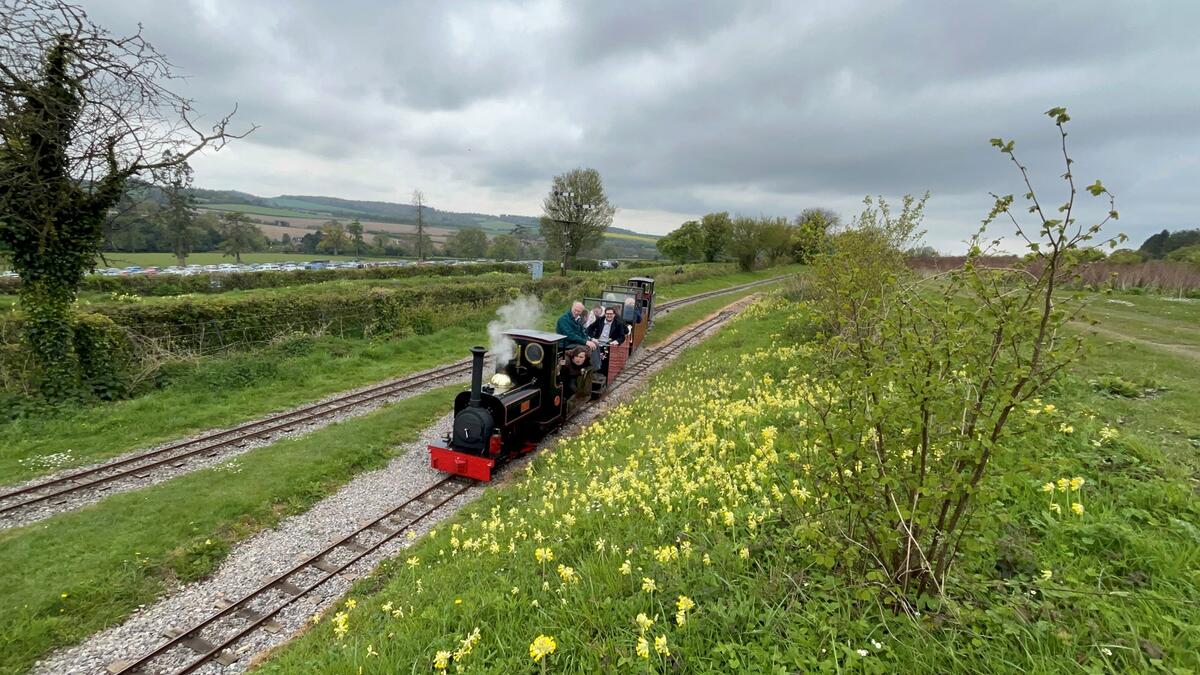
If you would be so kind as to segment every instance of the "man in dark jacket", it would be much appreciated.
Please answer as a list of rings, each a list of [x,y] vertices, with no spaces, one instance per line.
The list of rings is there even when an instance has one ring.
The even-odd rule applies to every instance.
[[[604,319],[592,323],[587,332],[589,336],[601,343],[606,339],[617,345],[623,343],[627,333],[626,325],[616,316],[616,310],[612,307],[606,307],[604,314]]]
[[[582,319],[586,310],[582,302],[576,302],[558,320],[556,324],[556,333],[566,336],[565,346],[569,349],[574,346],[584,346],[593,351],[597,348],[598,343],[588,338],[581,324]]]

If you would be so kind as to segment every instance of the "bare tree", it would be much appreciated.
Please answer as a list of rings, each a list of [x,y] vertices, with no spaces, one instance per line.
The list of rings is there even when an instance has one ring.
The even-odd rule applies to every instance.
[[[423,193],[420,189],[415,189],[412,194],[412,204],[416,208],[417,216],[417,235],[416,239],[418,260],[424,260],[426,253],[426,238],[424,232],[423,213],[425,201],[425,197]]]
[[[75,393],[79,368],[73,345],[71,309],[79,282],[94,263],[100,248],[105,215],[119,200],[129,178],[183,163],[205,147],[220,149],[229,139],[243,137],[228,130],[233,112],[219,119],[208,129],[200,129],[191,101],[166,88],[176,78],[171,64],[140,33],[118,38],[92,23],[81,8],[59,0],[0,0],[0,171],[0,238],[12,251],[12,264],[22,277],[20,304],[25,316],[25,335],[39,374],[39,389],[47,398],[62,399]]]

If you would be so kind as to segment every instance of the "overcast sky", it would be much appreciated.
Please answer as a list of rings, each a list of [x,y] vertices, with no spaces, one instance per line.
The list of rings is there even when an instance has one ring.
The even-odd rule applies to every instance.
[[[709,210],[792,216],[807,206],[825,206],[852,217],[865,194],[932,193],[926,220],[929,243],[945,251],[958,250],[990,206],[989,191],[1023,193],[1015,172],[987,142],[993,135],[1011,138],[1050,202],[1062,201],[1056,131],[1042,112],[1057,104],[1069,108],[1076,176],[1088,183],[1098,177],[1117,194],[1121,228],[1137,243],[1153,230],[1197,226],[1195,198],[1200,182],[1200,6],[1199,2],[854,2],[736,2],[729,0],[368,2],[364,1],[83,0],[94,21],[120,35],[143,23],[145,35],[189,77],[178,88],[213,118],[238,103],[240,122],[262,126],[251,137],[194,161],[198,186],[263,195],[308,194],[403,202],[420,186],[432,206],[448,210],[537,215],[553,175],[581,165],[599,169],[618,212],[615,224],[660,235]]]

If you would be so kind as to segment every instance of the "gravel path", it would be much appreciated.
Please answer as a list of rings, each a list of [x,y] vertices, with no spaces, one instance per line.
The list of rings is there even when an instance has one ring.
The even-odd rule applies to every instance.
[[[97,502],[111,495],[140,489],[167,481],[181,475],[216,465],[238,455],[270,445],[282,439],[303,436],[335,423],[367,414],[385,405],[416,396],[438,387],[455,382],[467,382],[469,375],[438,378],[388,397],[366,402],[335,414],[305,423],[298,423],[289,431],[277,431],[268,439],[254,438],[219,448],[210,455],[203,453],[192,456],[178,465],[166,464],[147,471],[142,476],[134,475],[39,503],[8,514],[0,515],[0,530],[35,522]],[[41,476],[21,484],[6,486],[2,492],[44,482],[85,469],[100,467],[154,450],[212,435],[233,427],[210,429],[194,435],[126,453],[93,465],[78,466],[48,475]],[[382,385],[373,383],[356,389],[336,393],[318,401],[305,403],[296,409],[321,404]],[[264,417],[234,425],[240,426],[261,421]],[[268,415],[272,417],[289,411],[280,411]]]
[[[41,675],[58,675],[66,673],[105,673],[118,661],[139,656],[160,644],[166,631],[194,624],[210,615],[222,598],[235,598],[257,587],[260,583],[319,550],[323,544],[336,540],[438,481],[443,476],[429,467],[426,445],[437,442],[452,428],[449,414],[424,431],[418,441],[399,447],[399,454],[383,469],[360,475],[308,511],[285,519],[274,530],[264,531],[236,545],[222,566],[208,579],[184,587],[170,597],[136,611],[122,624],[102,631],[76,647],[60,650],[37,664],[31,672]],[[238,644],[239,660],[226,667],[210,662],[195,672],[224,675],[243,672],[265,653],[301,632],[310,618],[335,604],[355,580],[369,573],[383,559],[394,556],[409,544],[403,535],[348,569],[348,573],[327,582],[319,591],[294,603],[275,617],[281,628],[277,632],[258,631]],[[573,435],[605,412],[634,396],[649,377],[666,365],[656,363],[606,399],[582,413],[556,435],[543,442],[543,447],[555,445],[557,438]],[[483,486],[473,488],[411,529],[420,536],[482,493]],[[165,668],[178,667],[191,652],[180,651],[156,662]],[[519,469],[533,457],[533,453],[507,466],[500,477],[519,476]],[[688,342],[696,343],[721,327],[716,325]],[[751,300],[745,298],[725,309],[742,310]]]

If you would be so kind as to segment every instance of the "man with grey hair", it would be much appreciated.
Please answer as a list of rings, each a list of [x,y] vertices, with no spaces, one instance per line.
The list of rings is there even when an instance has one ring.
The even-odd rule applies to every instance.
[[[585,346],[591,351],[596,350],[598,343],[590,339],[584,331],[582,324],[586,308],[582,302],[576,301],[558,320],[556,324],[556,332],[567,337],[565,347],[569,349],[574,346]]]

